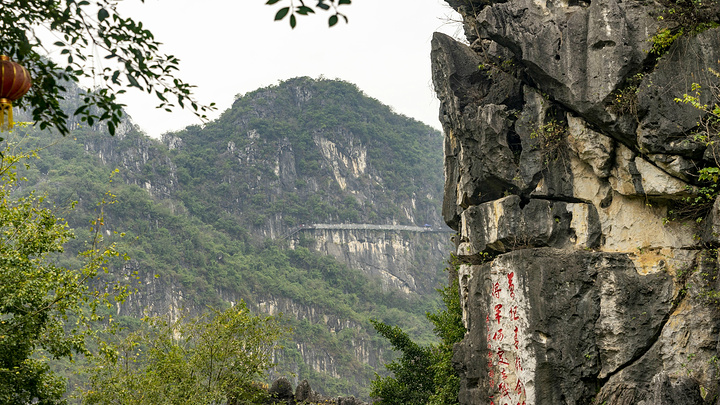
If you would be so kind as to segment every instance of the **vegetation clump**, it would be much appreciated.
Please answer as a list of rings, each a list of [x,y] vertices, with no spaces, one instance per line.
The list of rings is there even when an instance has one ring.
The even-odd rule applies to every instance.
[[[691,89],[694,94],[685,94],[681,97],[675,99],[676,102],[691,105],[702,113],[697,128],[691,136],[693,141],[703,144],[706,148],[706,159],[710,159],[710,164],[698,170],[697,181],[700,186],[696,195],[685,198],[678,203],[670,213],[672,219],[696,219],[699,223],[706,217],[713,205],[720,191],[718,183],[720,179],[720,159],[718,146],[720,142],[720,88],[716,85],[711,85],[708,90],[712,92],[714,104],[702,104],[701,97],[702,85],[693,82]],[[720,79],[720,73],[713,69],[708,70],[716,78]]]
[[[99,275],[108,270],[107,261],[122,256],[114,245],[104,246],[100,229],[103,224],[102,214],[92,222],[90,245],[68,267],[58,263],[58,256],[74,236],[65,220],[56,216],[56,208],[48,205],[43,197],[33,192],[23,194],[17,166],[38,155],[35,151],[23,152],[18,144],[10,144],[0,154],[0,404],[27,404],[31,403],[52,404],[62,402],[66,382],[49,368],[47,358],[72,359],[75,355],[89,353],[88,339],[95,335],[94,323],[103,319],[103,309],[123,301],[130,291],[123,283],[101,283]]]
[[[717,0],[659,0],[662,7],[657,17],[658,20],[667,23],[667,27],[660,29],[658,33],[652,37],[652,47],[650,53],[657,57],[663,56],[674,42],[683,35],[695,35],[708,29],[713,28],[718,26],[720,21],[720,2]]]
[[[171,320],[159,317],[145,318],[143,327],[129,335],[116,344],[104,346],[100,356],[89,371],[89,384],[83,392],[83,403],[90,405],[128,404],[143,405],[186,403],[191,404],[219,404],[226,403],[245,404],[262,403],[268,396],[264,381],[267,370],[274,365],[272,361],[274,351],[280,349],[278,341],[287,331],[275,316],[264,317],[252,315],[243,301],[236,306],[223,311],[213,310],[208,313],[191,318]]]
[[[567,143],[568,127],[567,123],[557,118],[548,118],[545,122],[534,129],[530,134],[530,138],[535,141],[535,148],[541,151],[544,158],[544,162],[545,166],[549,166],[553,162],[560,160],[564,163],[568,157]]]
[[[624,115],[628,114],[637,118],[638,95],[639,87],[644,77],[644,73],[638,73],[627,78],[621,87],[612,93],[611,105],[610,108],[614,113]]]
[[[390,341],[394,349],[401,352],[401,357],[385,366],[393,375],[385,377],[377,375],[372,384],[371,396],[380,400],[375,404],[388,405],[444,405],[457,404],[460,381],[452,366],[453,345],[461,341],[466,332],[463,322],[458,280],[455,275],[451,284],[439,291],[446,308],[435,313],[427,313],[427,318],[433,323],[435,335],[441,340],[438,344],[424,346],[413,341],[401,328],[377,321],[371,321],[377,332]]]

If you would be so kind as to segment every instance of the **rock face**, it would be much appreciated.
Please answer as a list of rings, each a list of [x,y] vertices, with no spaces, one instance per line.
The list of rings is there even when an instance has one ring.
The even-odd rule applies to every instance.
[[[451,234],[444,230],[430,232],[416,231],[365,229],[353,229],[352,225],[348,225],[346,229],[305,229],[300,231],[290,240],[292,248],[305,245],[310,249],[334,257],[351,268],[358,269],[368,275],[381,281],[385,290],[398,290],[406,293],[432,294],[438,284],[438,270],[447,254],[452,249]]]
[[[691,92],[692,82],[706,90],[719,83],[710,70],[719,68],[720,28],[678,38],[663,57],[651,52],[653,35],[670,24],[658,19],[660,4],[644,1],[447,1],[463,15],[469,46],[437,33],[432,40],[433,81],[441,103],[440,117],[445,133],[445,185],[443,211],[444,221],[457,231],[457,256],[463,261],[459,274],[467,335],[456,347],[453,362],[461,377],[460,404],[719,404],[718,368],[720,317],[718,297],[717,234],[720,203],[715,203],[706,221],[670,215],[698,192],[698,168],[717,166],[710,148],[693,137],[702,111],[673,100]],[[710,91],[700,93],[700,103],[714,104]]]

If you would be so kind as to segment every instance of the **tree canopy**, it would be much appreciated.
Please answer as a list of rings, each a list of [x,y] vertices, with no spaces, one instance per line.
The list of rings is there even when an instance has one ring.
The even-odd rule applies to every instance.
[[[372,382],[371,396],[377,399],[376,404],[385,405],[448,405],[457,404],[460,380],[452,366],[453,345],[461,341],[466,331],[462,321],[462,310],[459,293],[459,286],[456,268],[450,270],[452,281],[444,289],[439,289],[445,308],[426,315],[434,326],[434,332],[440,340],[439,344],[423,346],[415,342],[400,328],[375,320],[371,321],[377,332],[392,344],[393,349],[401,353],[398,359],[385,365],[392,375],[384,377],[377,375]]]
[[[280,325],[278,318],[256,316],[251,314],[243,301],[234,307],[223,311],[214,311],[193,318],[170,320],[165,317],[146,318],[143,327],[104,352],[105,356],[96,359],[95,365],[90,371],[90,383],[83,395],[83,403],[96,405],[111,404],[187,404],[260,403],[262,398],[267,395],[263,385],[266,370],[272,366],[273,352],[279,349],[278,340],[288,331]]]
[[[69,134],[68,115],[60,106],[68,82],[78,82],[83,78],[93,79],[97,86],[84,94],[83,103],[70,113],[91,126],[98,122],[106,122],[110,134],[114,134],[123,114],[122,107],[116,96],[133,87],[155,95],[159,101],[158,108],[171,109],[176,106],[192,108],[199,117],[204,118],[207,111],[214,109],[214,104],[202,105],[195,100],[192,94],[193,86],[184,82],[176,76],[180,62],[175,56],[162,54],[160,44],[143,24],[130,18],[123,18],[117,11],[117,1],[111,0],[63,0],[0,1],[0,54],[5,54],[28,69],[32,77],[33,85],[28,93],[14,104],[30,110],[33,120],[43,129],[51,126],[64,135]],[[56,38],[52,46],[59,47],[65,62],[60,64],[46,57],[45,30]]]
[[[64,220],[55,216],[53,209],[46,207],[43,198],[31,193],[23,197],[17,197],[21,192],[15,165],[35,154],[6,148],[0,159],[0,404],[23,404],[32,403],[49,404],[60,403],[65,390],[64,381],[52,373],[42,358],[43,354],[55,358],[72,358],[74,353],[87,353],[86,338],[91,332],[90,323],[99,319],[98,310],[105,305],[111,306],[125,298],[128,289],[118,284],[98,285],[99,289],[91,288],[91,283],[105,266],[107,258],[120,255],[112,245],[102,249],[100,242],[102,216],[94,222],[95,234],[94,242],[83,254],[83,259],[77,267],[66,268],[57,264],[55,255],[62,252],[64,244],[74,236]]]
[[[0,10],[0,54],[5,54],[28,69],[33,79],[33,85],[28,93],[15,103],[17,107],[26,108],[41,129],[54,128],[64,135],[69,133],[68,125],[70,118],[61,105],[68,82],[78,82],[84,78],[92,79],[96,86],[83,95],[83,102],[70,115],[91,126],[103,121],[112,135],[121,121],[124,106],[116,97],[132,87],[156,96],[159,102],[157,107],[169,110],[177,106],[182,108],[190,107],[201,120],[206,118],[206,113],[214,109],[214,102],[203,106],[192,95],[193,86],[178,78],[179,62],[178,57],[161,53],[160,44],[142,22],[121,16],[117,10],[118,0],[30,0],[10,1],[2,0]],[[274,20],[281,20],[288,16],[291,27],[295,28],[298,16],[306,16],[319,11],[329,12],[328,24],[332,27],[342,18],[347,22],[347,17],[339,11],[339,6],[351,4],[351,0],[318,0],[316,7],[307,6],[303,0],[290,0],[289,6],[283,5],[284,0],[267,0],[268,5],[280,4]],[[47,58],[47,32],[55,38],[52,46],[60,48],[60,54],[65,60],[63,64]]]

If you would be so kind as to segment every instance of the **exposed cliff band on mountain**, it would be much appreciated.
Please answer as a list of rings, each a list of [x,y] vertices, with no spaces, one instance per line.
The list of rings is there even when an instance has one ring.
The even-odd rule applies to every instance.
[[[439,302],[434,290],[444,277],[442,271],[452,245],[439,211],[442,186],[441,135],[437,130],[397,114],[346,82],[297,78],[241,96],[218,120],[164,136],[162,142],[145,137],[127,120],[112,138],[99,126],[90,129],[75,124],[71,136],[63,139],[28,128],[23,148],[59,143],[46,148],[23,174],[29,179],[27,188],[47,192],[60,208],[78,200],[76,210],[64,213],[78,238],[67,246],[67,252],[80,251],[89,237],[86,225],[106,191],[111,190],[118,202],[105,207],[106,240],[118,242],[133,260],[114,263],[106,277],[139,281],[137,293],[112,312],[118,323],[133,327],[142,311],[179,317],[183,311],[202,311],[207,305],[218,307],[244,300],[251,309],[271,314],[284,313],[283,319],[295,330],[282,353],[277,353],[278,371],[295,372],[293,384],[305,378],[322,394],[367,396],[370,378],[393,356],[387,343],[377,336],[369,322],[370,317],[402,327],[423,342],[433,339],[424,315]],[[68,94],[68,111],[73,111],[74,94]],[[114,168],[120,169],[112,183],[107,183]]]
[[[693,93],[692,83],[701,85],[700,104],[712,104],[720,51],[720,31],[714,1],[704,5],[708,24],[688,27],[664,50],[662,40],[679,32],[679,23],[660,3],[644,1],[448,1],[463,17],[469,46],[437,33],[432,42],[433,80],[442,104],[440,115],[445,134],[445,222],[458,231],[457,254],[464,262],[460,275],[466,325],[469,331],[453,358],[462,377],[461,404],[695,404],[718,403],[718,338],[720,330],[717,253],[717,205],[705,220],[672,215],[704,186],[697,175],[702,168],[717,167],[713,146],[697,137],[702,111],[674,100]],[[679,14],[697,2],[677,3],[673,12]]]

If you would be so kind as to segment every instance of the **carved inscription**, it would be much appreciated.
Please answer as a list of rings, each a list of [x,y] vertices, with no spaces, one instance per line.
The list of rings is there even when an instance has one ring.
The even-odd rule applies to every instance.
[[[491,276],[490,294],[491,296],[489,310],[485,320],[487,329],[488,377],[488,385],[490,389],[489,400],[490,405],[531,405],[526,403],[527,399],[522,358],[520,354],[523,324],[518,300],[516,298],[516,281],[514,272],[505,273],[493,268]]]

